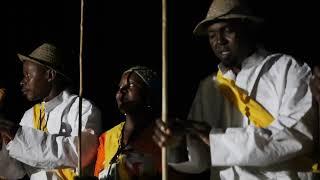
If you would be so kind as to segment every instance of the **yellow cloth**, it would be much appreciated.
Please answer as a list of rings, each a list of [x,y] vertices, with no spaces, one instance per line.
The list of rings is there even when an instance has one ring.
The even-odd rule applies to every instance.
[[[47,132],[47,122],[45,116],[45,109],[44,104],[46,103],[42,102],[44,103],[34,105],[33,110],[34,110],[34,114],[33,118],[34,128],[42,131]],[[60,179],[65,180],[73,180],[76,174],[75,175],[74,169],[70,168],[67,168],[63,169],[59,169],[55,170]]]
[[[313,165],[312,168],[312,172],[315,173],[320,173],[320,168],[319,163],[317,163]]]
[[[106,132],[105,140],[105,144],[104,148],[105,156],[104,167],[105,169],[110,168],[110,162],[111,160],[117,152],[119,148],[121,141],[120,143],[121,138],[121,134],[123,127],[125,123],[123,122],[121,123],[110,130]],[[130,177],[128,173],[125,169],[125,158],[123,154],[120,154],[118,158],[117,159],[118,164],[119,162],[119,166],[117,166],[117,169],[121,180],[130,180]]]
[[[219,69],[217,76],[218,85],[222,93],[231,103],[235,105],[238,110],[245,116],[247,116],[251,123],[257,127],[260,128],[265,128],[269,126],[274,120],[273,116],[261,105],[252,98],[249,96],[247,94],[244,90],[235,85],[235,81],[227,78],[223,77],[222,73]]]

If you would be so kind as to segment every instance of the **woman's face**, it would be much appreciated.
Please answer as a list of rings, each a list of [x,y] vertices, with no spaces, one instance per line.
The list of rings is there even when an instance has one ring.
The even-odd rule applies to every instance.
[[[123,74],[119,84],[119,88],[116,94],[116,99],[119,110],[123,113],[131,113],[140,110],[146,106],[147,89],[146,85],[143,81],[136,73],[132,72],[128,72]]]

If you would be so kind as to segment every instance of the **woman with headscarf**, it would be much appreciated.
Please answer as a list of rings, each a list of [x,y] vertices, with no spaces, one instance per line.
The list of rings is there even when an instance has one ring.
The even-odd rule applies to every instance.
[[[152,70],[146,67],[137,66],[129,69],[123,73],[119,84],[119,88],[116,94],[116,99],[118,108],[125,116],[125,120],[116,126],[102,134],[99,140],[100,142],[95,169],[95,176],[101,179],[119,179],[123,180],[132,179],[154,179],[161,176],[161,152],[152,139],[154,120],[158,114],[158,110],[160,110],[159,99],[161,96],[161,83],[156,73]]]

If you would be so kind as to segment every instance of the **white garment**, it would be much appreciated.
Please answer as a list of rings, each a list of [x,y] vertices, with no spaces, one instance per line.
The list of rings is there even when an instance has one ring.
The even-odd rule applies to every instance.
[[[261,49],[243,61],[241,71],[236,75],[230,70],[228,70],[220,64],[219,67],[224,77],[235,80],[237,86],[251,94],[254,88],[253,98],[263,106],[266,110],[272,114],[275,120],[267,129],[257,128],[250,124],[248,118],[243,116],[229,101],[224,98],[217,87],[215,75],[209,77],[202,81],[200,85],[190,111],[188,119],[200,121],[205,121],[213,127],[210,133],[210,149],[198,140],[191,137],[187,137],[187,144],[189,155],[189,161],[177,164],[172,164],[172,167],[179,171],[193,173],[199,173],[209,168],[211,158],[211,179],[221,179],[230,180],[234,179],[247,180],[280,179],[308,179],[309,173],[299,173],[292,171],[288,165],[295,161],[291,160],[296,157],[303,157],[312,151],[312,120],[311,113],[312,97],[309,86],[309,79],[311,75],[311,69],[305,64],[301,65],[291,56],[280,54],[271,54]],[[254,85],[257,79],[259,79],[255,88]]]
[[[48,179],[59,179],[53,169],[61,167],[67,167],[76,168],[78,159],[77,149],[78,139],[78,126],[79,98],[75,95],[70,94],[68,91],[64,91],[51,100],[45,103],[45,112],[48,132],[44,132],[36,129],[34,129],[33,118],[33,107],[26,111],[20,123],[22,127],[17,132],[15,137],[7,146],[10,156],[26,164],[25,168],[30,177],[31,180]],[[101,115],[99,110],[87,100],[83,99],[82,106],[82,132],[100,135]],[[82,139],[82,143],[86,142],[86,139]]]

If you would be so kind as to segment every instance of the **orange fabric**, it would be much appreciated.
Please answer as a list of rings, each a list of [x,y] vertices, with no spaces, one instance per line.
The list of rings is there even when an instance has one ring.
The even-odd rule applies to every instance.
[[[152,138],[153,132],[153,126],[150,126],[142,131],[142,132],[139,136],[135,141],[131,143],[131,145],[135,150],[148,154],[152,154],[153,159],[156,164],[157,171],[160,173],[162,172],[161,159],[161,150],[154,142]],[[106,147],[105,147],[107,139],[106,138],[107,131],[102,134],[99,138],[100,145],[99,145],[98,149],[97,160],[96,160],[94,176],[98,177],[100,172],[105,168],[106,154]]]
[[[102,134],[99,138],[99,144],[100,144],[98,148],[97,158],[95,166],[94,176],[98,177],[100,172],[101,172],[101,169],[102,171],[104,167],[105,155],[104,148],[104,144],[105,140],[106,132]]]

